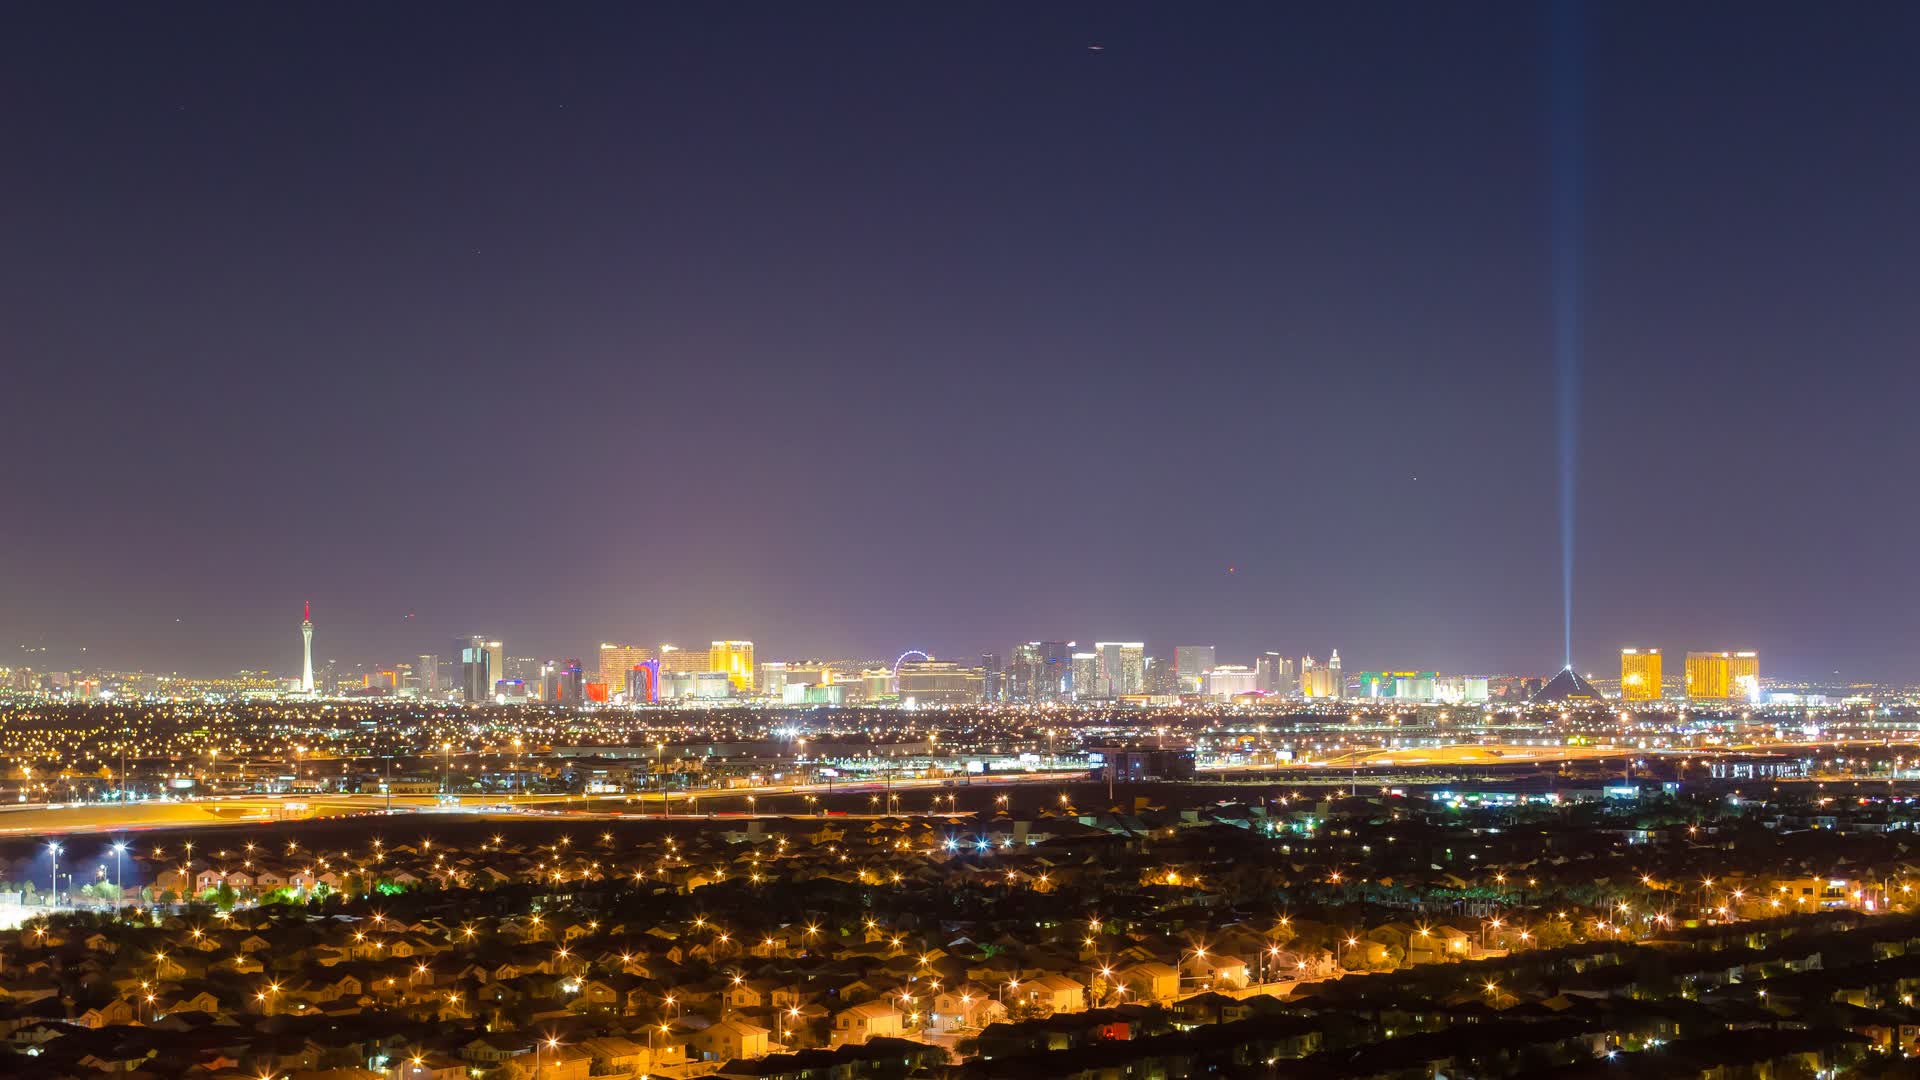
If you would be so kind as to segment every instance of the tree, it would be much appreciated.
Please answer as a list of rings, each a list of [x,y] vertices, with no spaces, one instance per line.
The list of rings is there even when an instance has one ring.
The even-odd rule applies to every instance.
[[[1390,929],[1383,927],[1369,932],[1360,947],[1364,951],[1367,967],[1378,970],[1393,970],[1403,965],[1405,960],[1405,949],[1398,934]]]
[[[1099,1007],[1114,988],[1106,978],[1096,974],[1092,979],[1088,989],[1089,1000],[1094,1007]]]
[[[1577,940],[1572,919],[1548,918],[1535,926],[1532,931],[1539,948],[1553,948],[1572,944]]]
[[[1008,1012],[1009,1020],[1017,1023],[1023,1021],[1048,1018],[1052,1016],[1054,1011],[1052,1006],[1043,1002],[1016,1002]]]

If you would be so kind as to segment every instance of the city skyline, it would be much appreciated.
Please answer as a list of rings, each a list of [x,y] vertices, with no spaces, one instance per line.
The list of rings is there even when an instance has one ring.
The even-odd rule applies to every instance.
[[[432,659],[437,667],[460,664],[463,646],[477,647],[489,655],[490,679],[513,677],[511,654],[539,661],[578,662],[587,674],[618,692],[628,671],[643,659],[672,670],[727,672],[736,689],[750,685],[757,651],[762,661],[851,660],[884,661],[888,656],[920,653],[944,660],[1002,658],[1001,646],[991,643],[939,652],[917,645],[891,646],[868,652],[812,649],[802,646],[770,652],[754,639],[714,639],[703,649],[696,638],[641,644],[601,640],[594,649],[525,647],[512,654],[498,635],[456,636],[454,647],[433,654],[405,653],[400,656],[347,656],[323,652],[326,665],[362,671]],[[1064,641],[1065,647],[1092,650],[1082,654],[1095,662],[1102,686],[1111,678],[1105,672],[1119,667],[1121,648],[1136,650],[1135,668],[1148,660],[1164,666],[1181,692],[1198,692],[1204,685],[1204,675],[1216,665],[1245,669],[1250,679],[1267,658],[1281,658],[1313,669],[1314,651],[1294,653],[1256,646],[1248,653],[1212,645]],[[1559,668],[1432,665],[1400,658],[1355,666],[1344,665],[1336,647],[1327,662],[1335,673],[1367,667],[1396,670],[1444,667],[1459,674],[1515,676],[1551,674]],[[1639,694],[1657,696],[1661,680],[1660,648],[1620,648],[1620,682],[1637,684]],[[1758,651],[1744,648],[1738,650],[1684,649],[1690,665],[1700,658],[1717,658],[1722,667],[1715,690],[1701,696],[1724,699],[1741,676],[1724,670],[1727,664],[1751,664]],[[311,601],[302,601],[297,688],[306,693],[314,692],[314,625]],[[45,670],[78,669],[83,665],[30,651],[25,658],[1,666]],[[88,655],[85,662],[97,671],[165,670],[146,665],[105,662]],[[1770,668],[1768,680],[1820,683],[1836,681],[1820,673],[1780,675]],[[211,671],[182,671],[178,673],[202,677],[237,671],[277,671],[268,663]],[[1583,675],[1613,682],[1604,667],[1576,665]],[[1144,672],[1134,670],[1123,693],[1138,693],[1144,686]],[[1750,694],[1760,683],[1755,675],[1744,682]],[[1680,679],[1681,685],[1692,686],[1692,668]],[[676,654],[696,658],[675,664]],[[1890,681],[1856,678],[1857,682]]]
[[[906,647],[893,661],[894,672],[912,658],[943,670],[972,672],[968,701],[1044,700],[1053,695],[1030,685],[1051,656],[1073,689],[1062,697],[1080,700],[1186,696],[1225,698],[1241,693],[1305,698],[1445,700],[1460,694],[1461,679],[1480,687],[1469,700],[1484,700],[1488,678],[1542,683],[1541,673],[1527,670],[1463,669],[1448,673],[1400,663],[1350,675],[1336,647],[1322,663],[1314,655],[1265,650],[1240,663],[1238,657],[1220,658],[1218,646],[1184,644],[1157,652],[1142,642],[1031,641],[960,656],[938,656],[918,647]],[[457,638],[449,651],[357,662],[328,658],[323,666],[328,681],[357,671],[369,686],[414,693],[485,702],[501,680],[522,687],[529,698],[577,704],[658,702],[686,695],[692,684],[663,691],[662,678],[679,673],[725,678],[725,697],[767,697],[767,671],[824,662],[886,667],[885,654],[764,653],[752,639],[711,640],[708,649],[665,642],[654,645],[602,641],[591,653],[520,648],[515,656],[498,636],[479,634]],[[1687,651],[1684,673],[1663,678],[1660,648],[1621,648],[1617,680],[1596,669],[1580,673],[1616,687],[1615,697],[1625,704],[1679,698],[1712,702],[1761,702],[1772,685],[1841,685],[1843,680],[1765,672],[1756,650]],[[298,697],[316,694],[311,601],[301,603],[300,673],[284,687]],[[24,664],[0,673],[52,674]],[[85,674],[137,670],[98,666]],[[1436,683],[1453,686],[1451,694],[1436,694]],[[210,673],[166,673],[205,678]],[[1019,675],[1022,662],[1036,670]]]

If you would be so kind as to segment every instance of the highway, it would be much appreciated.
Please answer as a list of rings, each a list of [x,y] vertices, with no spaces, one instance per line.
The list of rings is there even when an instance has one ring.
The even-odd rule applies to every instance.
[[[1514,764],[1555,764],[1568,761],[1663,753],[1659,751],[1626,747],[1552,746],[1533,746],[1518,744],[1460,744],[1443,747],[1409,747],[1358,751],[1332,758],[1292,764],[1286,767],[1303,769],[1326,768],[1348,769],[1387,766],[1456,766]]]
[[[665,807],[660,793],[484,795],[465,796],[354,794],[250,794],[121,804],[105,803],[32,804],[0,806],[0,835],[58,835],[188,828],[395,813],[447,813],[503,817],[559,813],[605,817],[707,817],[718,811],[729,817],[745,816],[757,799],[814,796],[820,799],[862,794],[880,796],[905,792],[1084,781],[1085,771],[1010,774],[961,778],[914,778],[819,785],[783,784],[667,792]],[[893,814],[946,813],[936,808],[913,809],[895,803]],[[804,808],[791,809],[759,816],[794,816]]]

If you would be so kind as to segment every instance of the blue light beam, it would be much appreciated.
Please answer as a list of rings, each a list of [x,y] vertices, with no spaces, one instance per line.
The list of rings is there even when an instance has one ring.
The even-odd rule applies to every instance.
[[[1562,549],[1563,629],[1564,660],[1571,670],[1578,459],[1578,384],[1581,334],[1580,269],[1583,241],[1585,85],[1582,14],[1580,0],[1555,0],[1551,21],[1551,122],[1552,176],[1551,233],[1555,323],[1560,525]]]

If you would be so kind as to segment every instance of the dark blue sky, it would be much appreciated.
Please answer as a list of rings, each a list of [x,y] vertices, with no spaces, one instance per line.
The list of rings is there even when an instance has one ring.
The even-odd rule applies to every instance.
[[[14,11],[0,40],[6,513],[0,516],[0,632],[59,658],[208,670],[293,663],[299,601],[314,600],[323,655],[374,661],[441,647],[456,632],[498,633],[515,653],[575,653],[598,641],[755,637],[765,655],[978,651],[1029,638],[1214,640],[1228,659],[1269,648],[1447,670],[1551,670],[1561,655],[1552,287],[1550,45],[1546,8],[1523,4],[417,6],[40,7]],[[1760,648],[1781,675],[1913,676],[1915,334],[1920,8],[1608,3],[1588,10],[1576,658],[1604,670],[1619,645]]]

